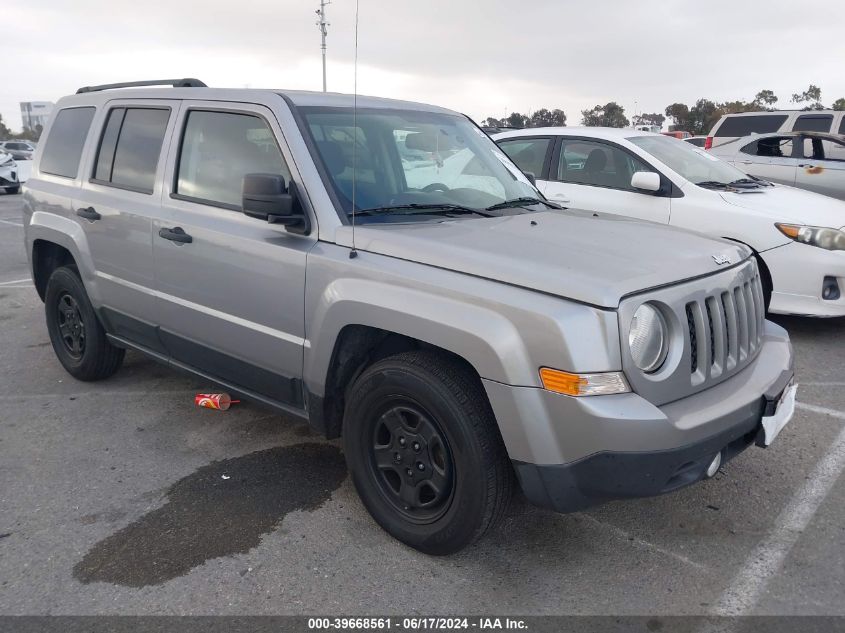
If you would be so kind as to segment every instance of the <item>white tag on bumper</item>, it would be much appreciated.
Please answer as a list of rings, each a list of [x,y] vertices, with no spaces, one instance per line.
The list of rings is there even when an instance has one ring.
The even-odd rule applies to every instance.
[[[795,408],[796,393],[798,384],[790,384],[785,388],[772,416],[762,416],[762,424],[764,432],[763,446],[769,446],[793,416]]]

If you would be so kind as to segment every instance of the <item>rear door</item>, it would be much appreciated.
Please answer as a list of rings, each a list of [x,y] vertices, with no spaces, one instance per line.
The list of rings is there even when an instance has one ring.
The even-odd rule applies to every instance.
[[[845,160],[828,157],[827,153],[828,145],[837,145],[836,156],[845,155],[845,143],[838,141],[817,138],[805,137],[799,145],[799,150],[802,157],[799,162],[797,173],[796,185],[802,188],[845,200]]]
[[[797,152],[796,136],[765,136],[744,144],[733,158],[733,162],[736,167],[748,174],[785,185],[794,185],[796,180],[796,173],[801,154]]]
[[[74,214],[86,236],[96,271],[96,282],[102,301],[101,314],[113,334],[156,352],[164,353],[155,333],[158,309],[154,289],[153,253],[151,235],[153,221],[161,212],[162,177],[164,160],[168,147],[164,140],[170,138],[179,104],[176,100],[145,100],[140,101],[122,100],[109,101],[96,120],[96,144],[83,165],[85,177],[79,195],[73,201]]]
[[[551,200],[573,208],[622,215],[660,223],[669,223],[671,207],[670,198],[661,192],[642,192],[631,187],[631,178],[636,171],[658,172],[632,153],[614,144],[598,140],[573,137],[559,137],[551,161],[548,180],[537,183],[545,195]]]
[[[174,361],[255,396],[298,411],[304,407],[301,379],[304,344],[304,300],[306,255],[315,243],[315,232],[308,236],[287,232],[283,226],[243,215],[241,203],[243,176],[250,173],[281,174],[290,186],[292,160],[272,111],[263,106],[238,103],[186,101],[179,116],[180,139],[174,143],[168,160],[163,217],[153,224],[153,240],[156,285],[160,301],[160,336]]]

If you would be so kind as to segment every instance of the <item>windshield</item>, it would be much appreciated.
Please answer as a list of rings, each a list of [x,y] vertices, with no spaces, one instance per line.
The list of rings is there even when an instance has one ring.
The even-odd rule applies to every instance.
[[[747,175],[703,149],[698,148],[683,141],[664,136],[639,136],[626,139],[656,158],[686,179],[694,183],[719,183],[726,185],[741,181],[747,180]]]
[[[523,198],[542,198],[538,191],[487,135],[462,116],[411,110],[360,108],[354,117],[352,108],[302,107],[302,112],[315,147],[314,158],[321,164],[343,214],[351,216],[354,181],[355,208],[361,222],[408,221],[425,221],[452,215],[473,218],[489,216],[488,207]],[[512,212],[526,212],[523,208]]]

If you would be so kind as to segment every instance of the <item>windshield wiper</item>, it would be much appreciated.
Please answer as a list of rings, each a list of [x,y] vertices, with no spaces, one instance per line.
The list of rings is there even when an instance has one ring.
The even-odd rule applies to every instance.
[[[455,204],[439,203],[431,204],[414,203],[402,205],[390,205],[354,211],[356,216],[370,216],[390,214],[397,212],[401,215],[434,214],[474,214],[486,217],[494,217],[492,214],[486,213],[482,210]],[[351,217],[351,211],[346,214]]]
[[[762,186],[762,183],[756,179],[748,178],[743,178],[732,181],[729,185],[734,186],[742,188],[756,188]]]
[[[730,183],[726,183],[719,181],[714,181],[703,181],[695,183],[697,185],[702,187],[711,188],[722,188],[726,189],[731,187]]]
[[[529,204],[543,204],[554,209],[561,209],[565,208],[557,204],[549,201],[533,197],[522,197],[508,200],[486,207],[487,212],[507,208],[521,206]]]

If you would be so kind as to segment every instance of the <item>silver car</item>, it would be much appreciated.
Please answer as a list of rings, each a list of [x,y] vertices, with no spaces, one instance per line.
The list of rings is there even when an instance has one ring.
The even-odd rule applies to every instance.
[[[788,132],[756,135],[741,138],[713,147],[710,152],[729,162],[750,175],[774,182],[797,187],[845,200],[845,135],[808,132]]]
[[[127,348],[197,375],[275,411],[306,420],[328,438],[341,437],[351,477],[367,510],[388,533],[425,553],[453,553],[480,537],[502,516],[517,483],[532,502],[560,511],[574,511],[606,500],[666,493],[714,475],[720,466],[752,444],[769,445],[792,416],[795,395],[792,349],[786,331],[765,319],[760,273],[748,247],[672,228],[590,212],[566,211],[547,201],[481,129],[459,113],[429,105],[359,96],[272,90],[211,89],[196,80],[177,80],[172,88],[120,90],[125,85],[85,88],[57,103],[24,195],[25,240],[36,290],[45,304],[46,325],[58,360],[77,380],[101,380],[118,371]]]

